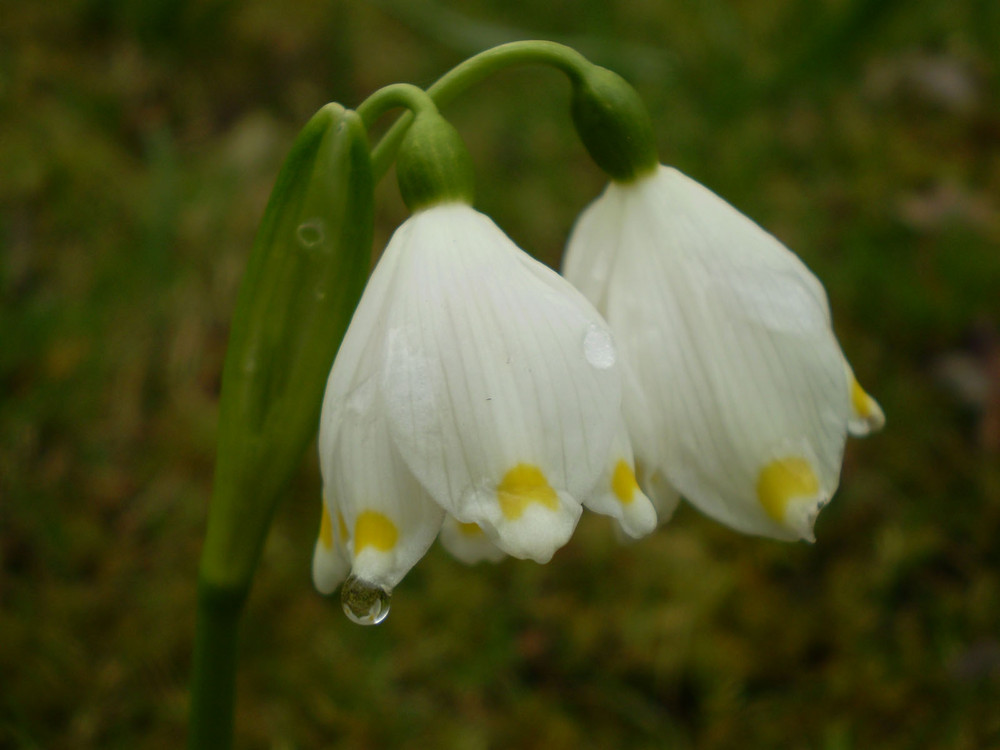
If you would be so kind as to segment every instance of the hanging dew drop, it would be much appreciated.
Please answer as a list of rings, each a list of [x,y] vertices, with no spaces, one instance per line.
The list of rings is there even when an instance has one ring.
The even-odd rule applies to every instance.
[[[341,599],[344,612],[352,622],[362,625],[375,625],[380,623],[388,616],[390,608],[390,592],[377,585],[366,582],[353,575],[344,582],[341,591]]]
[[[308,248],[313,248],[320,244],[324,239],[324,224],[321,219],[315,218],[306,221],[299,225],[296,232],[298,240],[303,247]]]
[[[583,344],[584,355],[588,363],[596,369],[608,369],[614,365],[616,357],[614,345],[609,332],[596,324],[591,324],[584,337]]]

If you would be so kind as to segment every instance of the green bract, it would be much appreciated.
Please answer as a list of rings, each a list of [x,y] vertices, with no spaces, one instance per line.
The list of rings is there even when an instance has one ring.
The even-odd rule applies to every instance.
[[[369,266],[373,226],[374,183],[366,133],[358,115],[336,104],[327,104],[307,123],[295,142],[279,174],[256,237],[237,303],[222,381],[217,464],[201,573],[204,582],[225,588],[249,585],[274,507],[315,434],[324,385],[337,350],[363,288]]]

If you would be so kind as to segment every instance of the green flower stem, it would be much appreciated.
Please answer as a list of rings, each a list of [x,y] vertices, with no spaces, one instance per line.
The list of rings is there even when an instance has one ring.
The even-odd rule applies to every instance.
[[[498,71],[514,65],[529,64],[550,65],[564,72],[574,81],[579,80],[588,69],[595,67],[584,56],[567,46],[552,42],[535,40],[513,42],[495,47],[478,54],[464,61],[443,76],[425,92],[439,108],[449,103],[465,90]],[[407,112],[396,122],[372,151],[372,162],[376,182],[385,175],[393,161],[405,134],[413,120],[413,114]],[[363,113],[371,99],[379,96],[379,91],[357,109],[359,113]]]
[[[402,107],[410,110],[413,116],[423,113],[437,113],[437,108],[432,98],[422,89],[412,84],[398,83],[381,88],[366,99],[356,110],[363,122],[366,129],[370,129],[373,124],[384,114],[391,109]]]
[[[193,668],[188,744],[190,750],[227,750],[232,747],[236,665],[239,619],[250,588],[242,587],[229,588],[213,585],[201,578],[198,588],[195,658]]]
[[[471,160],[456,130],[440,115],[434,102],[427,92],[411,84],[393,84],[380,89],[365,100],[357,110],[366,128],[370,128],[378,118],[391,109],[401,107],[409,109],[412,121],[398,150],[397,173],[401,195],[411,211],[440,202],[456,200],[472,204],[474,189],[474,179]]]

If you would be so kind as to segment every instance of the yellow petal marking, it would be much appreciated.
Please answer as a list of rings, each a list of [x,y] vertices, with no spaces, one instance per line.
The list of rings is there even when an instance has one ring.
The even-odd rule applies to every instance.
[[[324,502],[322,506],[321,522],[319,534],[320,542],[324,549],[329,550],[333,547],[333,535],[331,518]]]
[[[337,513],[338,529],[339,538],[342,543],[346,543],[349,536],[349,532],[342,513],[338,509]]]
[[[851,400],[852,408],[855,414],[864,419],[868,418],[873,415],[872,403],[873,399],[865,392],[856,379],[852,375],[851,390]]]
[[[507,520],[513,521],[519,519],[529,504],[536,503],[554,511],[559,508],[558,496],[549,484],[541,470],[537,466],[522,463],[517,465],[507,472],[497,488],[497,495],[502,513]]]
[[[814,497],[819,493],[819,482],[809,462],[801,457],[793,456],[772,461],[765,466],[758,477],[756,489],[758,500],[770,518],[779,523],[784,523],[788,505],[794,499]]]
[[[621,459],[617,463],[614,470],[611,482],[611,486],[614,494],[622,505],[627,505],[631,503],[638,488],[638,484],[634,473],[625,460]]]
[[[463,535],[469,537],[475,537],[483,534],[481,527],[475,523],[456,522],[459,532]]]
[[[354,544],[354,552],[355,556],[366,547],[371,546],[380,551],[386,552],[394,548],[398,539],[398,531],[396,525],[382,512],[367,510],[360,513],[355,523]]]

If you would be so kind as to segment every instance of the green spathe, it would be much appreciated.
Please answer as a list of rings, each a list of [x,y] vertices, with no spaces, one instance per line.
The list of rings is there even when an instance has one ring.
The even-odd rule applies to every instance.
[[[222,379],[217,465],[200,573],[204,583],[229,588],[249,587],[274,509],[315,433],[325,381],[368,274],[373,227],[374,182],[366,134],[359,116],[335,103],[321,108],[299,134],[279,174],[257,234],[239,294]]]

